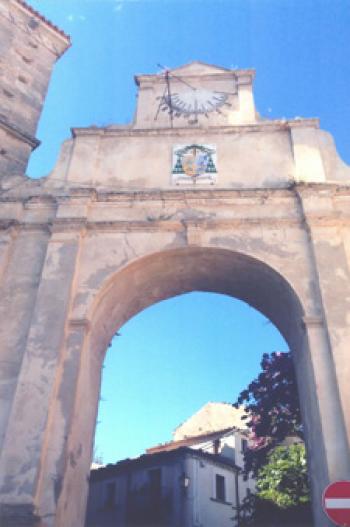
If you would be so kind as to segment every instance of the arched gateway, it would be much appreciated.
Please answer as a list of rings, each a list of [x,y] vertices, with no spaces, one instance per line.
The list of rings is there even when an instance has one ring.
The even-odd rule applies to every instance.
[[[221,292],[244,300],[266,315],[278,327],[294,353],[312,483],[316,527],[329,525],[321,509],[321,493],[329,481],[350,478],[349,440],[350,434],[349,352],[350,334],[350,170],[338,159],[331,137],[318,128],[318,120],[264,121],[256,116],[252,92],[253,70],[229,70],[196,62],[166,73],[135,77],[140,90],[135,122],[128,126],[73,129],[73,138],[64,143],[58,163],[51,175],[37,183],[23,176],[29,151],[36,143],[20,114],[28,101],[17,98],[18,111],[1,121],[0,132],[4,145],[1,162],[0,278],[1,282],[0,331],[1,398],[0,411],[0,525],[34,525],[52,527],[82,527],[104,352],[116,330],[135,313],[157,301],[188,291]],[[3,5],[4,21],[30,54],[28,39],[35,39],[48,73],[53,59],[67,46],[68,38],[19,0]],[[41,108],[30,117],[35,125]]]

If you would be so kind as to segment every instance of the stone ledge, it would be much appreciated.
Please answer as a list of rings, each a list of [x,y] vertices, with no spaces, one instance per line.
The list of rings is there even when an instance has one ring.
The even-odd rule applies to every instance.
[[[0,231],[12,229],[35,232],[42,231],[53,234],[66,233],[76,233],[92,231],[121,233],[134,232],[181,232],[189,228],[211,231],[218,230],[227,230],[239,228],[245,230],[261,227],[267,228],[279,228],[283,227],[298,228],[303,228],[303,219],[298,217],[283,217],[265,216],[251,217],[244,216],[238,217],[218,219],[202,218],[180,219],[122,220],[89,221],[85,218],[69,218],[50,220],[46,222],[25,222],[12,219],[7,219],[0,220]],[[326,216],[308,215],[307,220],[309,224],[319,227],[346,226],[350,225],[350,216],[339,216],[335,214]]]
[[[33,150],[39,146],[41,142],[33,136],[27,133],[20,129],[16,126],[10,123],[1,117],[0,118],[0,127],[13,136],[28,144]]]
[[[153,189],[131,189],[109,190],[101,185],[101,189],[93,186],[85,187],[72,187],[63,191],[54,187],[51,189],[47,186],[42,188],[42,193],[28,189],[26,193],[17,195],[9,194],[13,189],[7,189],[2,195],[0,192],[0,202],[27,202],[38,203],[46,201],[59,202],[83,198],[98,202],[164,201],[189,200],[221,200],[235,198],[252,198],[265,199],[269,197],[288,197],[293,198],[297,192],[306,196],[310,195],[314,198],[316,190],[318,199],[328,195],[336,197],[350,196],[350,185],[332,182],[327,183],[292,183],[288,186],[280,187],[222,188],[208,189],[179,188]],[[36,181],[27,178],[25,182]]]
[[[215,134],[234,134],[248,132],[252,132],[289,130],[292,128],[306,128],[304,127],[319,128],[320,123],[318,118],[302,119],[286,120],[286,119],[270,121],[260,121],[255,123],[226,126],[196,127],[190,128],[186,127],[142,128],[131,128],[127,124],[123,129],[119,126],[99,127],[95,126],[87,127],[71,127],[71,133],[73,138],[81,136],[105,136],[109,137],[118,136],[134,137],[143,136],[182,136],[193,136],[194,132],[198,134],[210,135]]]

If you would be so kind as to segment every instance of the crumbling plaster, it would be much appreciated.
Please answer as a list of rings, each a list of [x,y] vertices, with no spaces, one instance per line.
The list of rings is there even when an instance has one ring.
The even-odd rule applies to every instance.
[[[9,267],[15,244],[23,251],[21,232],[25,226],[25,240],[37,247],[36,237],[45,240],[42,254],[35,264],[41,272],[34,298],[27,293],[27,301],[35,305],[25,346],[26,351],[19,363],[19,383],[12,406],[11,420],[4,449],[11,452],[11,464],[3,465],[7,474],[2,491],[7,503],[30,502],[34,493],[38,509],[46,514],[57,507],[56,526],[69,516],[72,526],[80,523],[84,508],[71,510],[68,501],[74,487],[84,481],[90,455],[98,398],[101,362],[107,346],[114,333],[127,319],[154,302],[191,290],[217,291],[242,298],[264,313],[277,325],[295,351],[296,365],[308,373],[301,374],[301,393],[305,393],[304,415],[309,422],[311,466],[319,465],[322,449],[326,450],[321,482],[329,477],[328,470],[346,475],[346,462],[336,463],[341,442],[339,432],[331,434],[330,414],[341,425],[342,418],[348,416],[347,376],[344,358],[349,337],[347,333],[348,301],[348,238],[342,234],[348,230],[350,196],[347,188],[337,185],[311,184],[282,189],[196,189],[112,192],[83,189],[71,192],[54,191],[50,199],[39,195],[11,208],[16,219],[7,218],[5,227],[12,229],[13,235],[4,239],[7,253],[3,284],[20,278],[16,270]],[[325,387],[330,382],[326,375],[321,392],[313,376],[324,374],[324,361],[333,367],[339,387],[342,411],[334,411],[334,402]],[[317,347],[310,357],[303,343],[305,324],[311,339],[316,339]],[[329,441],[320,448],[321,427],[326,425]],[[33,416],[29,429],[23,414],[24,407]],[[314,414],[321,401],[323,406],[319,420]],[[325,349],[329,337],[333,358]],[[38,400],[49,401],[38,410]],[[8,313],[4,312],[3,322],[8,322]],[[7,325],[5,341],[10,344]],[[330,278],[329,265],[334,270]]]

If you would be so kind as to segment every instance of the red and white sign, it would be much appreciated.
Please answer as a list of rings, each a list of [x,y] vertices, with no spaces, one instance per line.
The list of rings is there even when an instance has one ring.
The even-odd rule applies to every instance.
[[[350,527],[350,481],[338,481],[329,485],[325,490],[323,496],[323,508],[327,515],[337,526],[346,527]]]

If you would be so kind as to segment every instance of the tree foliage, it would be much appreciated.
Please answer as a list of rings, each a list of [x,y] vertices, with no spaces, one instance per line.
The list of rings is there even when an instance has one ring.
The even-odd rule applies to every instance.
[[[288,446],[278,446],[271,451],[268,456],[268,463],[259,470],[257,480],[258,497],[272,502],[282,509],[300,506],[310,502],[306,456],[304,444],[295,444]]]
[[[245,473],[252,472],[256,476],[259,470],[267,461],[268,453],[288,436],[296,436],[303,439],[303,433],[295,373],[290,352],[284,353],[275,352],[270,354],[264,354],[261,363],[262,372],[251,382],[248,387],[239,394],[235,406],[243,404],[247,411],[247,424],[252,432],[252,443],[245,455]]]

